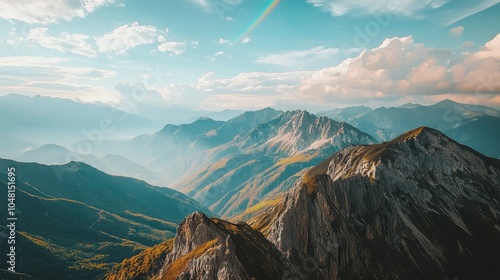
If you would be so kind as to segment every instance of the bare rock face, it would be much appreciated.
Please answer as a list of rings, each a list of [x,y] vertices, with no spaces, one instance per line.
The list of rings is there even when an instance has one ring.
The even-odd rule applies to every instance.
[[[389,142],[368,146],[358,146],[343,150],[306,173],[292,192],[287,195],[283,209],[272,223],[268,237],[299,270],[308,262],[308,270],[301,275],[303,279],[498,279],[500,272],[500,187],[500,160],[486,157],[465,146],[460,145],[436,130],[423,127],[404,134]]]
[[[168,254],[158,279],[208,279],[246,280],[255,279],[282,279],[283,275],[296,276],[295,270],[281,254],[273,244],[266,239],[261,233],[254,230],[245,223],[234,224],[218,219],[210,219],[201,213],[197,212],[187,217],[180,225],[174,243],[172,252]]]
[[[389,142],[373,145],[362,145],[342,150],[308,171],[285,198],[252,222],[253,229],[245,223],[234,224],[218,219],[210,219],[200,213],[191,214],[179,226],[171,252],[167,256],[162,268],[155,279],[232,279],[392,279],[498,279],[500,274],[500,178],[500,160],[486,157],[467,147],[455,142],[437,130],[423,127],[406,133]]]

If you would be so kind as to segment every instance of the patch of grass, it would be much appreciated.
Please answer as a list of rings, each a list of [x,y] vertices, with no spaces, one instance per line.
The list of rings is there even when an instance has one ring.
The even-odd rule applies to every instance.
[[[283,201],[283,198],[278,198],[276,199],[263,201],[251,207],[246,209],[243,214],[244,215],[253,213],[263,209],[266,208],[272,207],[278,204]]]
[[[178,275],[186,269],[189,263],[192,259],[196,259],[207,253],[211,253],[208,251],[218,242],[218,238],[216,238],[196,247],[195,249],[191,251],[187,254],[179,258],[170,264],[167,268],[165,273],[161,279],[164,280],[176,280]]]
[[[126,279],[145,280],[150,279],[152,275],[155,275],[162,268],[164,259],[168,253],[170,253],[173,247],[174,239],[170,239],[152,247],[146,249],[139,253],[139,254],[124,260],[119,264],[114,267],[113,271],[106,274],[105,279],[108,280],[117,280]]]
[[[307,162],[311,160],[314,156],[315,155],[305,154],[300,154],[290,157],[279,160],[276,164],[277,165],[287,165],[299,162]]]

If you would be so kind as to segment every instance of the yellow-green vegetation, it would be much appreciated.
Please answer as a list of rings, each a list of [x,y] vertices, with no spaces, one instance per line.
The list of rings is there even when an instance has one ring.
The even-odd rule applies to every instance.
[[[321,175],[326,174],[329,164],[335,155],[332,155],[332,156],[323,161],[319,164],[313,167],[306,172],[302,177],[302,181],[305,186],[308,193],[312,193],[316,189],[318,184],[317,180],[317,176]]]
[[[198,210],[198,204],[172,190],[168,191],[151,186],[142,181],[118,176],[111,176],[82,163],[71,163],[66,165],[50,166],[33,163],[20,163],[0,159],[0,166],[15,166],[30,176],[25,176],[16,184],[16,197],[19,201],[18,208],[23,222],[15,229],[19,231],[17,242],[19,258],[22,262],[18,271],[42,279],[93,279],[107,272],[115,265],[147,248],[174,236],[178,222],[182,221],[185,215],[185,210],[194,211]],[[0,188],[6,188],[6,182],[0,180]],[[0,232],[5,230],[0,224]]]
[[[290,157],[279,160],[276,164],[277,165],[287,165],[299,162],[307,162],[311,160],[316,155],[312,154],[300,154]]]
[[[269,216],[283,208],[281,205],[284,203],[285,199],[284,197],[280,197],[275,199],[263,201],[247,209],[242,213],[238,215],[231,218],[230,220],[234,222],[241,221],[247,221],[250,226],[254,229],[259,231],[265,235],[267,235],[271,220]]]
[[[88,259],[78,260],[76,261],[71,265],[67,267],[71,270],[84,271],[101,271],[106,270],[110,268],[110,264],[106,263],[106,257],[108,256],[101,254],[97,254]]]
[[[275,206],[283,202],[285,198],[281,197],[275,199],[262,201],[248,208],[242,213],[235,216],[230,219],[232,221],[245,221],[261,212],[266,211]]]
[[[156,222],[162,224],[163,224],[166,226],[174,227],[174,230],[177,226],[175,223],[169,222],[159,219],[148,216],[138,213],[128,210],[127,210],[123,212],[127,213],[126,214],[134,217],[139,218],[146,221],[152,222]]]
[[[152,247],[146,249],[137,255],[123,260],[120,264],[116,265],[112,272],[109,272],[106,276],[106,280],[136,279],[147,279],[158,272],[161,268],[164,260],[167,254],[170,253],[173,247],[174,239],[170,239]]]
[[[283,198],[278,198],[276,199],[263,201],[251,207],[246,209],[244,212],[245,214],[249,214],[255,212],[264,208],[266,208],[274,206],[283,201]]]
[[[52,248],[54,245],[46,241],[41,237],[28,234],[28,233],[23,231],[18,233],[20,234],[36,245],[47,249],[52,249]]]
[[[189,263],[192,259],[196,259],[202,256],[202,255],[210,253],[210,249],[218,242],[218,238],[216,238],[198,246],[187,254],[179,258],[170,264],[167,268],[165,273],[161,279],[164,280],[175,280],[180,273],[186,269]]]
[[[230,232],[234,234],[237,234],[242,232],[238,226],[238,225],[227,221],[216,218],[212,218],[212,221],[216,224]]]
[[[206,180],[210,179],[210,178],[214,172],[225,169],[225,168],[229,161],[229,158],[224,158],[209,166],[209,169],[202,169],[199,171],[188,177],[184,182],[189,182],[188,186],[185,185],[181,186],[185,188],[185,192],[187,192],[191,191],[194,186],[198,185],[205,181]],[[180,185],[176,186],[180,188]]]
[[[282,212],[285,209],[284,198],[277,201],[275,205],[266,208],[262,208],[266,211],[261,211],[259,215],[254,215],[246,222],[255,230],[260,231],[263,235],[267,237],[270,231],[271,224]]]
[[[312,193],[316,188],[317,184],[317,175],[311,172],[307,172],[303,175],[302,179],[308,193]]]

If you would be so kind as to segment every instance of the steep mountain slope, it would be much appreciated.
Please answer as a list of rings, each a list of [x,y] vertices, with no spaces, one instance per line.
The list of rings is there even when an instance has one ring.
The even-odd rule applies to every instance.
[[[306,260],[312,260],[315,268],[310,276],[314,279],[494,279],[500,275],[500,166],[500,160],[486,157],[467,147],[460,145],[437,130],[422,127],[406,133],[389,142],[368,146],[358,146],[342,150],[307,172],[288,196],[275,217],[268,217],[271,225],[268,238],[298,267]]]
[[[386,108],[384,107],[379,108],[355,115],[351,111],[360,112],[358,107],[354,107],[337,110],[320,112],[320,115],[331,116],[336,120],[345,121],[361,130],[366,132],[372,135],[380,141],[386,141],[393,138],[402,133],[416,127],[423,126],[433,127],[442,131],[457,141],[470,146],[480,152],[490,156],[500,158],[500,152],[497,148],[496,144],[486,140],[493,137],[492,132],[497,131],[500,127],[500,111],[485,106],[477,105],[470,105],[457,103],[450,100],[445,100],[433,105],[427,106],[415,106],[417,105]],[[481,123],[487,122],[489,125],[469,125],[469,123],[477,121],[479,118]],[[481,120],[483,118],[488,120]]]
[[[158,275],[163,265],[163,263],[167,255],[172,251],[174,239],[170,239],[168,240],[149,248],[130,258],[123,260],[120,264],[116,265],[112,271],[108,272],[105,276],[105,280],[120,280],[124,279],[147,280],[152,278]]]
[[[287,180],[292,177],[296,177],[305,169],[317,164],[334,152],[344,147],[361,144],[375,143],[374,139],[370,136],[345,123],[339,123],[325,117],[317,117],[305,111],[288,111],[267,122],[259,124],[244,133],[239,134],[231,141],[210,151],[215,157],[221,159],[196,173],[173,187],[193,197],[220,215],[227,216],[235,215],[260,202],[281,195],[293,186],[293,180]]]
[[[186,216],[195,211],[210,212],[191,199],[173,190],[162,191],[141,181],[123,177],[113,177],[85,164],[72,162],[66,165],[50,166],[32,163],[24,163],[0,159],[0,187],[7,189],[7,167],[16,167],[16,214],[18,218],[16,246],[18,253],[18,271],[44,279],[90,279],[108,270],[116,263],[139,252],[147,246],[151,246],[175,235],[177,224]],[[6,226],[0,226],[1,234],[8,234]],[[6,201],[1,200],[0,207],[7,209]],[[4,254],[1,260],[6,259]]]
[[[391,141],[373,145],[361,145],[344,149],[307,171],[285,198],[273,202],[268,210],[252,221],[252,227],[242,222],[235,224],[216,219],[209,219],[201,213],[194,213],[181,223],[172,247],[168,247],[163,253],[168,255],[162,268],[140,269],[149,273],[151,279],[497,279],[500,271],[500,161],[483,155],[452,140],[437,130],[422,127],[403,134]],[[125,261],[111,276],[121,275],[133,271],[130,266],[133,261]],[[159,253],[143,252],[138,259],[148,255],[154,260]],[[256,229],[264,233],[270,243]]]
[[[487,116],[475,118],[464,124],[448,132],[452,138],[461,143],[466,143],[470,146],[473,147],[484,154],[500,158],[498,139],[500,139],[500,118]]]
[[[162,268],[157,276],[151,279],[171,280],[176,279],[219,279],[223,280],[256,279],[282,279],[282,277],[297,277],[296,270],[282,256],[275,246],[260,233],[244,223],[233,224],[219,219],[209,219],[201,213],[194,213],[184,220],[179,227],[172,250],[167,256]]]
[[[33,162],[50,165],[57,165],[66,164],[72,161],[79,161],[91,165],[91,166],[111,175],[124,176],[132,177],[137,179],[146,181],[151,184],[162,185],[163,182],[157,174],[145,167],[119,155],[107,154],[101,157],[96,156],[89,154],[81,154],[62,146],[53,144],[47,144],[38,148],[27,151],[14,158],[16,160],[22,162]]]
[[[208,118],[201,118],[190,124],[176,125],[167,125],[160,131],[154,134],[138,136],[128,141],[96,141],[92,142],[93,149],[92,154],[98,156],[109,154],[121,155],[139,164],[160,175],[165,185],[173,183],[205,166],[214,162],[222,157],[217,153],[208,151],[231,141],[237,134],[244,133],[260,123],[269,121],[281,113],[271,108],[266,108],[258,111],[246,112],[226,122],[213,120]],[[81,143],[77,143],[72,147],[75,151]]]

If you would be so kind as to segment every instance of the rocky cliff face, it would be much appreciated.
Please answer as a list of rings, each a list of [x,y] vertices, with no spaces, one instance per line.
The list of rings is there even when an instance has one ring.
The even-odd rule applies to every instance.
[[[436,130],[423,127],[406,133],[389,142],[373,145],[362,145],[342,150],[306,172],[289,194],[252,222],[253,229],[245,223],[234,224],[217,219],[210,219],[200,213],[192,214],[179,225],[172,251],[168,255],[160,272],[155,279],[412,279],[497,279],[500,274],[500,160],[486,157],[465,146],[460,145]],[[264,233],[267,238],[255,229]]]
[[[219,219],[210,219],[198,212],[191,215],[184,220],[179,227],[171,253],[167,255],[164,265],[157,278],[162,280],[175,279],[225,279],[229,280],[250,279],[281,279],[288,276],[292,277],[296,276],[295,270],[271,242],[264,238],[262,234],[244,223],[233,224]]]
[[[500,171],[500,161],[485,157],[469,148],[455,142],[438,131],[427,128],[420,128],[404,134],[389,142],[368,146],[358,146],[343,150],[307,172],[287,198],[283,210],[272,224],[268,238],[298,267],[308,260],[314,264],[315,269],[309,278],[326,279],[492,279],[500,274]]]

